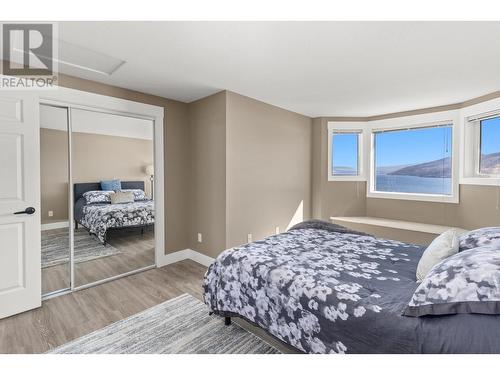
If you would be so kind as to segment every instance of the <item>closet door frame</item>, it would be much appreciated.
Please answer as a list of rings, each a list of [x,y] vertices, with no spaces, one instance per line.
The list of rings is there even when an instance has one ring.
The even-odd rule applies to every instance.
[[[67,147],[68,155],[68,219],[69,241],[69,248],[70,252],[69,257],[69,277],[70,275],[69,285],[65,288],[52,291],[42,294],[42,300],[44,300],[57,296],[71,292],[74,284],[73,262],[74,250],[74,232],[72,226],[73,209],[72,198],[73,194],[72,183],[72,153],[71,149],[72,141],[71,114],[70,108],[65,105],[54,104],[50,104],[40,101],[38,105],[39,107],[42,105],[49,106],[66,110],[66,125],[68,149]],[[40,121],[40,127],[42,125]]]
[[[156,106],[108,96],[61,87],[40,94],[39,103],[68,109],[69,149],[69,188],[70,254],[70,288],[58,292],[50,293],[44,296],[45,299],[66,293],[83,289],[159,266],[165,264],[165,226],[166,222],[165,207],[164,168],[164,108]],[[80,286],[75,286],[74,277],[74,228],[71,224],[73,216],[73,195],[71,133],[72,128],[71,119],[71,113],[73,109],[79,109],[152,121],[154,132],[154,167],[155,177],[154,182],[155,200],[155,264]]]

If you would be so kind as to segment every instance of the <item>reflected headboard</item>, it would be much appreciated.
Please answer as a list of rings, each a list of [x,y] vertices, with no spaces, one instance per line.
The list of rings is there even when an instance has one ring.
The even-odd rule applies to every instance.
[[[74,201],[75,203],[82,197],[85,192],[95,190],[101,190],[101,186],[100,182],[92,182],[88,183],[75,183],[73,191],[74,195]],[[144,181],[122,181],[121,183],[122,189],[139,189],[144,190],[145,186]]]

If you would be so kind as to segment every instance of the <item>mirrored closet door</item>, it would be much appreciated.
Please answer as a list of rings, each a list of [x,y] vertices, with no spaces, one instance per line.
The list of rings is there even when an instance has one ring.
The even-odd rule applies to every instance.
[[[153,121],[119,115],[80,109],[71,109],[71,138],[73,189],[74,265],[74,276],[75,288],[91,284],[151,266],[155,263],[153,173],[154,150],[153,143]]]
[[[41,256],[42,278],[42,294],[46,295],[71,288],[70,262],[71,256],[70,242],[69,197],[70,180],[69,169],[69,143],[68,120],[68,108],[54,106],[40,105],[40,165],[41,199]]]
[[[77,289],[150,268],[155,266],[154,203],[154,121],[107,112],[45,104],[40,107],[42,253],[42,293],[45,297],[64,291]]]

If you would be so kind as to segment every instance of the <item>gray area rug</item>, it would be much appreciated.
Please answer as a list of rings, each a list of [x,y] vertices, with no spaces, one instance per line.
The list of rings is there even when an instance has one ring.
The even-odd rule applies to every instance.
[[[116,354],[150,354],[183,353],[237,353],[242,354],[246,353],[265,354],[279,353],[276,349],[270,346],[259,338],[234,323],[226,327],[222,318],[213,315],[209,317],[207,307],[200,301],[188,294],[184,294],[132,316],[114,323],[108,326],[56,348],[48,353],[65,354],[93,354],[97,353]]]
[[[69,262],[69,228],[62,228],[60,229],[47,230],[41,232],[41,258],[42,268],[45,268]],[[75,264],[122,253],[119,250],[108,244],[105,246],[98,241],[94,236],[90,236],[86,230],[80,229],[75,230],[74,248]]]

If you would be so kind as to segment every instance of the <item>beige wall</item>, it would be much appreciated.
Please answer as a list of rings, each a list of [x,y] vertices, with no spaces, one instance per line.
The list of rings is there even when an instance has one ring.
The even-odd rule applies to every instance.
[[[153,164],[154,157],[153,142],[150,140],[104,135],[73,132],[72,135],[72,146],[73,180],[75,183],[82,182],[98,182],[104,179],[120,179],[123,181],[145,181],[145,192],[150,195],[151,187],[149,176],[146,175],[144,168],[148,165]]]
[[[62,86],[89,92],[160,106],[165,109],[164,124],[165,128],[164,135],[165,161],[164,165],[165,171],[166,216],[165,220],[166,242],[166,254],[188,248],[188,239],[189,212],[187,208],[189,201],[189,193],[186,187],[189,187],[190,151],[188,117],[188,104],[156,96],[69,76],[59,74],[59,84]]]
[[[303,219],[311,217],[311,130],[309,118],[245,97],[225,91],[188,104],[90,81],[62,75],[59,82],[62,86],[165,107],[166,199],[166,253],[191,248],[214,257],[229,244],[244,243],[248,233],[252,233],[256,240],[274,232],[274,228],[278,225],[283,232],[303,201],[302,213]],[[203,233],[203,243],[197,242],[197,233]],[[226,140],[226,134],[233,139],[234,145]],[[246,153],[237,153],[240,148],[245,148]],[[234,193],[226,195],[226,187]],[[226,113],[231,120],[226,122]],[[226,170],[231,170],[227,179]],[[231,153],[226,158],[226,151]]]
[[[41,128],[40,131],[40,170],[41,192],[41,218],[42,224],[51,221],[66,221],[68,218],[68,183],[69,179],[68,170],[68,132]],[[54,216],[49,218],[48,214],[49,209],[53,211]]]
[[[252,233],[254,241],[273,234],[277,225],[283,232],[294,218],[308,219],[311,215],[311,126],[309,118],[230,92],[224,91],[189,104],[191,158],[189,247],[209,256],[216,257],[223,249],[247,242],[247,234]],[[200,244],[197,240],[197,233],[201,233],[204,239]]]
[[[226,224],[226,107],[226,92],[221,92],[189,104],[189,128],[190,132],[189,145],[189,151],[191,155],[191,163],[189,167],[189,185],[184,186],[189,192],[189,219],[188,230],[189,248],[196,250],[213,257],[225,248]],[[197,233],[201,233],[203,239],[200,244],[197,240]]]
[[[227,192],[226,199],[226,248],[247,242],[247,234],[252,233],[254,240],[261,239],[274,233],[277,226],[283,231],[295,221],[311,218],[311,122],[310,118],[228,91],[227,95],[226,152],[226,188]]]
[[[407,201],[401,201],[386,199],[371,198],[367,199],[367,216],[374,216],[443,225],[461,227],[467,229],[473,229],[488,226],[500,226],[500,211],[497,205],[498,194],[500,194],[500,187],[490,186],[468,185],[460,185],[460,204]]]
[[[328,140],[327,123],[332,118],[318,118],[313,120],[313,177],[312,182],[314,194],[313,201],[313,209],[314,217],[327,220],[332,216],[369,216],[450,226],[454,226],[471,229],[487,226],[500,226],[500,211],[497,203],[500,198],[500,187],[468,185],[460,185],[460,204],[373,198],[366,198],[366,182],[327,182],[327,176]],[[403,234],[399,231],[376,228],[362,227],[373,233],[397,239],[403,239],[409,242],[421,243],[429,237],[419,233],[407,233]]]
[[[104,179],[118,178],[124,181],[145,181],[145,192],[150,196],[151,186],[149,176],[145,176],[144,167],[153,163],[153,141],[141,139],[74,132],[72,138],[73,181],[76,183],[81,182],[98,182]],[[67,185],[68,181],[67,168],[67,132],[41,128],[40,133],[41,155],[41,211],[42,223],[57,220],[67,220],[68,204]],[[54,217],[48,217],[48,210],[54,211]]]

